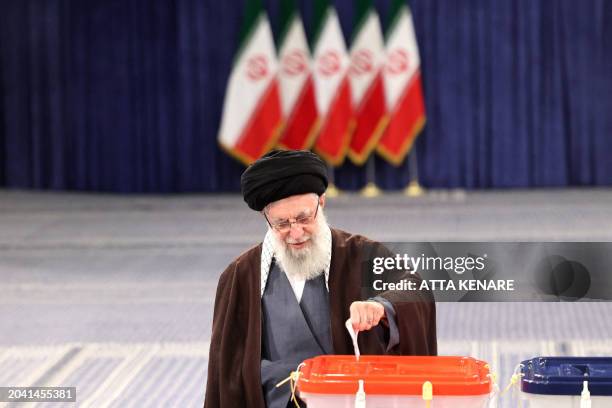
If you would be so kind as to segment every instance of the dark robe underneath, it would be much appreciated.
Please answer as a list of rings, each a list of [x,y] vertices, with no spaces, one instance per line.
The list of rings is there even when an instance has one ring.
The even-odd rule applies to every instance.
[[[329,316],[328,295],[323,274],[314,279],[306,281],[299,303],[288,279],[277,263],[273,262],[262,300],[263,331],[262,348],[261,377],[265,400],[268,408],[285,408],[290,399],[291,389],[288,383],[280,387],[275,386],[284,379],[303,361],[318,355],[333,353]]]
[[[204,408],[234,408],[238,407],[265,408],[260,369],[262,356],[261,274],[260,270],[262,244],[260,244],[238,257],[220,276],[215,301]],[[364,254],[371,258],[375,256],[394,256],[385,247],[362,236],[332,229],[332,252],[328,285],[332,343],[335,354],[353,354],[352,341],[343,323],[350,317],[350,306],[352,302],[368,299],[362,291],[363,264]],[[435,311],[435,304],[429,296],[417,292],[399,291],[390,291],[379,294],[392,304],[396,312],[396,321],[399,331],[400,343],[387,353],[377,333],[372,330],[359,333],[358,342],[362,354],[435,355],[437,351]],[[407,279],[419,280],[418,276],[412,275]]]

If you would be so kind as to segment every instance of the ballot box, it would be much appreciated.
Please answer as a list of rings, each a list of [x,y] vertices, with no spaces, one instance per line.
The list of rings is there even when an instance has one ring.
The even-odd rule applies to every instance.
[[[612,358],[608,357],[537,357],[530,360],[523,361],[520,368],[521,378],[521,395],[523,402],[523,407],[534,408],[612,408]]]
[[[300,398],[306,402],[308,408],[405,408],[409,407],[454,408],[475,408],[488,407],[492,396],[493,384],[487,363],[470,357],[432,356],[362,356],[357,360],[356,356],[324,355],[307,360],[301,365],[297,385]]]

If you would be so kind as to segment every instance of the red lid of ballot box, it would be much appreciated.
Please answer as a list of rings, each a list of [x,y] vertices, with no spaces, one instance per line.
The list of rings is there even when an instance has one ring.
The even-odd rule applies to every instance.
[[[366,394],[394,395],[422,395],[424,382],[428,381],[432,383],[434,395],[458,396],[490,394],[492,387],[488,363],[470,357],[436,356],[362,356],[357,361],[355,356],[339,355],[325,355],[305,360],[297,385],[300,392],[322,394],[355,394],[358,390],[358,380],[364,380],[364,389]]]

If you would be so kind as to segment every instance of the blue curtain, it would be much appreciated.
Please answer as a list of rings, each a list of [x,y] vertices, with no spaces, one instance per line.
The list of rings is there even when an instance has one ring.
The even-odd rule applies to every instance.
[[[129,192],[237,191],[243,166],[218,149],[216,139],[225,88],[235,50],[244,1],[183,0],[5,0],[0,3],[0,186],[11,188]],[[612,185],[612,2],[604,0],[411,0],[421,55],[428,124],[416,143],[420,182],[429,187],[485,188]],[[377,184],[387,189],[399,189],[409,183],[409,164],[394,167],[377,157],[375,161]],[[356,189],[365,184],[365,170],[348,163],[336,170],[336,182],[341,188]],[[354,1],[339,0],[335,3],[347,38],[351,35]],[[268,0],[264,3],[276,30],[280,0]],[[311,27],[310,1],[302,0],[300,6],[308,33]],[[374,2],[384,21],[391,1]]]

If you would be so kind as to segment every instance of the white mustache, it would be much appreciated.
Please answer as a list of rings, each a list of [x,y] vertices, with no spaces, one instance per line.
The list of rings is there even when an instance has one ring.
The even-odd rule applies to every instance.
[[[310,240],[312,238],[308,237],[305,237],[299,240],[297,239],[288,238],[284,241],[288,244],[301,244]]]

